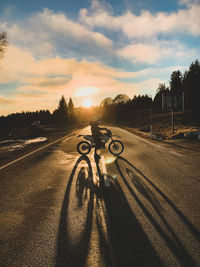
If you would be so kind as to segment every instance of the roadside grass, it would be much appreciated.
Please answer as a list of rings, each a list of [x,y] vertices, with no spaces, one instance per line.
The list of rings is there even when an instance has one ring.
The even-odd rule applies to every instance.
[[[151,124],[152,126],[153,133],[158,134],[162,136],[166,139],[170,139],[175,135],[182,133],[187,133],[193,131],[200,131],[200,111],[196,111],[190,110],[192,111],[179,112],[175,112],[174,115],[174,135],[172,132],[172,116],[171,112],[167,113],[164,113],[146,116],[137,116],[133,118],[126,123],[126,126],[134,128],[139,131],[146,133],[150,133],[150,129]]]

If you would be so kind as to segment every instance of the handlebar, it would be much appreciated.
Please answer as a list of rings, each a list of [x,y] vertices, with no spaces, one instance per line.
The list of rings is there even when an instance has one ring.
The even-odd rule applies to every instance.
[[[109,135],[111,138],[115,136],[115,137],[122,138],[120,136],[116,135],[112,135],[112,132],[109,130],[106,131],[108,132],[104,135]],[[85,135],[78,135],[77,138],[79,138],[83,136],[87,136]]]

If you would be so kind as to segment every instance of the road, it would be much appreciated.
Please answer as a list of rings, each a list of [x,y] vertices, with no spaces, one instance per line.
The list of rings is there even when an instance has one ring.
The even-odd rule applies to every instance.
[[[111,127],[112,132],[120,136],[125,146],[125,151],[118,158],[113,156],[106,150],[102,150],[100,163],[95,162],[93,152],[86,157],[80,156],[76,151],[77,135],[89,133],[91,128],[87,127],[68,136],[59,142],[45,148],[1,170],[0,171],[0,266],[5,267],[17,266],[22,267],[71,266],[154,266],[200,266],[200,154],[185,150],[178,150],[172,147],[145,140],[123,129]],[[107,186],[102,190],[101,183],[104,177]]]

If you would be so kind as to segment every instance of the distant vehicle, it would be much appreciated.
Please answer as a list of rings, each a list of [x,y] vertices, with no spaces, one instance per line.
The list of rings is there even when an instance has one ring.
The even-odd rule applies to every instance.
[[[109,130],[109,133],[105,134],[104,134],[100,137],[103,143],[105,144],[111,139],[111,141],[108,147],[109,150],[112,154],[117,156],[117,155],[121,154],[124,150],[124,145],[121,141],[116,139],[115,140],[111,137],[117,136],[115,137],[120,137],[115,135],[113,135]],[[96,151],[96,145],[94,139],[92,135],[78,135],[77,138],[80,137],[82,137],[88,141],[82,141],[77,144],[77,151],[82,155],[86,155],[90,152],[92,148],[95,148],[95,153]]]
[[[39,120],[37,121],[32,122],[31,126],[39,126],[40,125],[40,121]]]

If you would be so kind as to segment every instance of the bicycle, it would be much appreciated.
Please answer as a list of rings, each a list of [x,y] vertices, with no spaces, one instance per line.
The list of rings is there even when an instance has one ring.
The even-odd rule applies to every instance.
[[[101,142],[105,148],[106,142],[107,144],[110,139],[111,141],[108,146],[108,150],[111,151],[109,152],[116,156],[120,155],[124,150],[124,145],[121,141],[117,139],[113,139],[113,137],[117,137],[120,138],[120,137],[116,135],[112,135],[112,134],[109,130],[106,134],[102,134],[100,137]],[[88,141],[82,141],[77,144],[77,150],[81,155],[85,155],[89,154],[92,148],[95,148],[95,154],[97,149],[96,144],[94,138],[92,135],[78,135],[77,138],[82,137]]]

